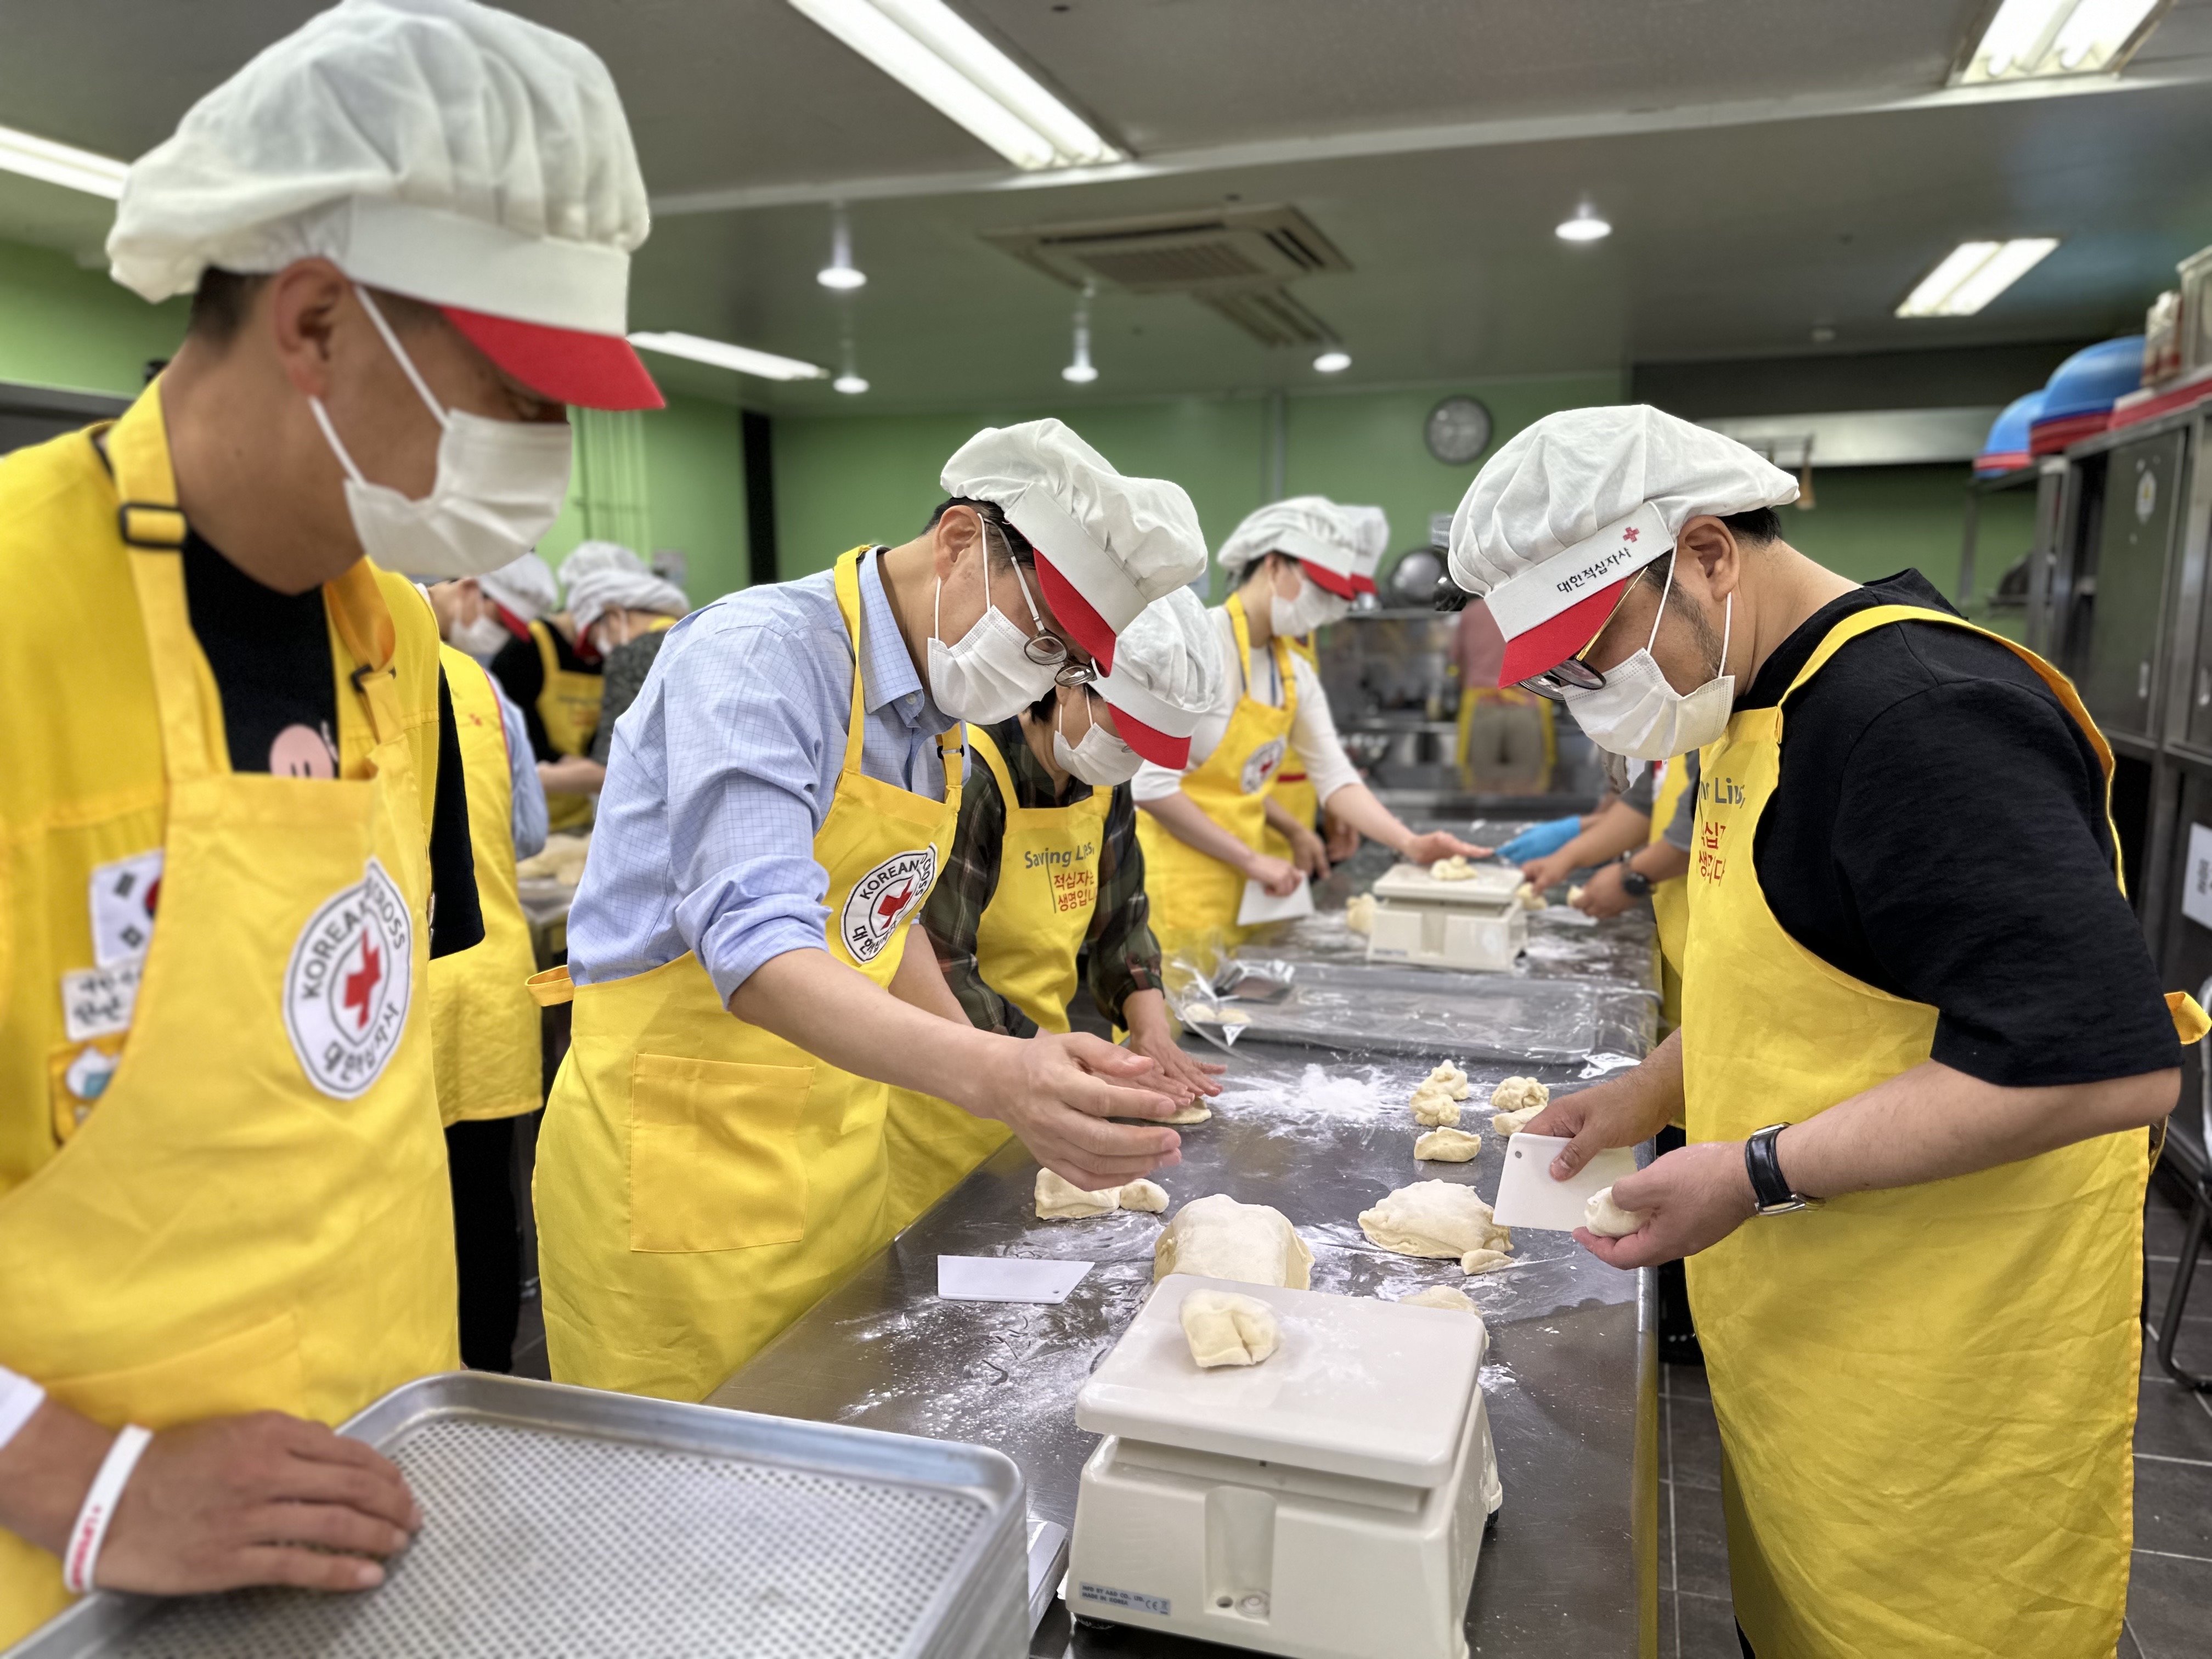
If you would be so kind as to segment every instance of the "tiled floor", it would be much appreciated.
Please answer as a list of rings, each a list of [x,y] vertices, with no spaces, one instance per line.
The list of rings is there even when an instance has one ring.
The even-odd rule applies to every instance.
[[[2199,1659],[2212,1650],[2212,1395],[2196,1395],[2166,1379],[2146,1342],[2136,1436],[2136,1547],[2127,1621],[2118,1659]],[[1704,1372],[1696,1367],[1662,1367],[1660,1541],[1660,1651],[1663,1659],[1739,1659],[1729,1593],[1726,1541],[1719,1493],[1719,1445]],[[2146,1213],[2146,1249],[2150,1259],[2153,1319],[2162,1316],[2185,1219],[2155,1189]],[[2212,1261],[2201,1266],[2176,1355],[2185,1368],[2212,1373]]]

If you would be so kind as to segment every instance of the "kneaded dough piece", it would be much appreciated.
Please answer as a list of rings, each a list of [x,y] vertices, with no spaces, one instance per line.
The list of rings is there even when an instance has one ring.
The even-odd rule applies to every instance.
[[[1193,1103],[1165,1118],[1149,1121],[1173,1127],[1190,1126],[1209,1121],[1212,1115],[1209,1108],[1201,1103]]]
[[[1428,1127],[1455,1126],[1460,1121],[1461,1108],[1456,1101],[1446,1092],[1417,1091],[1409,1103],[1415,1122]]]
[[[1468,1186],[1432,1179],[1398,1188],[1358,1218],[1363,1231],[1376,1245],[1401,1255],[1431,1257],[1460,1257],[1476,1249],[1510,1249],[1510,1232],[1494,1223],[1492,1208]]]
[[[1502,1138],[1508,1138],[1522,1130],[1545,1109],[1538,1105],[1520,1111],[1495,1113],[1491,1121],[1492,1130]]]
[[[1585,885],[1578,884],[1571,885],[1566,895],[1566,904],[1571,908],[1578,908],[1586,890]]]
[[[1118,1193],[1120,1206],[1126,1210],[1155,1213],[1164,1212],[1170,1199],[1164,1188],[1147,1179],[1139,1179],[1124,1185]]]
[[[1272,1206],[1241,1204],[1225,1194],[1214,1194],[1188,1202],[1163,1229],[1155,1244],[1155,1283],[1175,1273],[1298,1289],[1309,1289],[1312,1254],[1285,1217]]]
[[[1431,879],[1448,881],[1462,881],[1474,878],[1476,872],[1464,855],[1452,855],[1431,865],[1429,872]]]
[[[1462,1271],[1470,1275],[1491,1271],[1507,1264],[1511,1258],[1506,1250],[1494,1248],[1479,1248],[1465,1252],[1461,1260]]]
[[[1465,1163],[1478,1156],[1481,1143],[1480,1133],[1466,1132],[1452,1127],[1439,1127],[1417,1139],[1413,1155],[1419,1160]]]
[[[1638,1231],[1648,1218],[1649,1212],[1626,1211],[1613,1199],[1613,1189],[1609,1185],[1591,1196],[1586,1203],[1585,1225],[1590,1232],[1600,1237],[1625,1237]]]
[[[1043,1219],[1080,1218],[1109,1212],[1121,1207],[1121,1188],[1092,1191],[1079,1188],[1050,1170],[1040,1168],[1036,1177],[1034,1194],[1036,1216]]]
[[[1401,1305],[1417,1306],[1474,1313],[1477,1310],[1472,1301],[1462,1291],[1447,1285],[1433,1285],[1413,1296],[1400,1298]]]
[[[1347,928],[1355,933],[1371,934],[1376,901],[1372,892],[1354,895],[1346,903],[1346,918]]]
[[[1184,1297],[1179,1316],[1193,1360],[1202,1368],[1251,1365],[1264,1362],[1279,1346],[1279,1325],[1272,1308],[1254,1297],[1211,1290],[1194,1290]]]
[[[1547,908],[1547,902],[1543,893],[1525,879],[1516,887],[1514,896],[1523,908],[1530,910],[1541,910]]]
[[[1501,1080],[1492,1090],[1489,1103],[1493,1110],[1511,1112],[1541,1109],[1549,1103],[1550,1093],[1547,1086],[1533,1077],[1510,1076]]]

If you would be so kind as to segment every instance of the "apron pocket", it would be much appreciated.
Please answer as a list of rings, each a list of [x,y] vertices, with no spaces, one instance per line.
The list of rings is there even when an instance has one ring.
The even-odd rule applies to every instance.
[[[798,1148],[799,1123],[813,1080],[813,1067],[745,1064],[641,1053],[633,1064],[630,1083],[629,1193],[629,1247],[633,1251],[659,1253],[706,1252],[797,1242],[805,1235],[807,1174]]]
[[[40,1378],[54,1399],[109,1427],[134,1422],[155,1431],[205,1418],[271,1409],[306,1416],[304,1374],[295,1316],[289,1311],[242,1331],[162,1358],[130,1367],[72,1376]]]

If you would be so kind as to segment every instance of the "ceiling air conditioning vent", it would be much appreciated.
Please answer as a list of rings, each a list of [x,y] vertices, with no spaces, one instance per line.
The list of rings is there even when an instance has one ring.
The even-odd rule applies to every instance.
[[[1285,289],[1280,288],[1252,293],[1200,295],[1204,301],[1267,346],[1332,345],[1336,339],[1334,331],[1316,315]]]

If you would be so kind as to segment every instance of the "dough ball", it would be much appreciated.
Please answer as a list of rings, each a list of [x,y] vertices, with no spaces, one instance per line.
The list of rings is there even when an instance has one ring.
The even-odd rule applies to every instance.
[[[1119,1190],[1120,1206],[1127,1210],[1155,1213],[1164,1212],[1170,1200],[1164,1188],[1147,1179],[1138,1179],[1128,1183]]]
[[[1460,1257],[1477,1249],[1503,1249],[1510,1247],[1510,1232],[1495,1224],[1491,1206],[1480,1200],[1472,1187],[1431,1179],[1397,1189],[1358,1218],[1364,1234],[1376,1245],[1398,1254],[1427,1257]]]
[[[1230,1292],[1200,1289],[1189,1291],[1180,1308],[1181,1322],[1193,1359],[1201,1368],[1252,1365],[1265,1361],[1279,1346],[1280,1332],[1275,1312],[1267,1304],[1255,1298]]]
[[[1415,1306],[1475,1313],[1475,1306],[1464,1292],[1447,1285],[1433,1285],[1414,1295],[1400,1299],[1401,1305]]]
[[[1042,1219],[1081,1218],[1109,1212],[1121,1207],[1121,1188],[1092,1191],[1079,1188],[1050,1170],[1039,1169],[1034,1191],[1036,1216]]]
[[[1468,1074],[1453,1060],[1448,1058],[1439,1061],[1429,1074],[1429,1080],[1443,1080],[1465,1083]]]
[[[1580,884],[1570,885],[1566,896],[1566,902],[1570,908],[1579,908],[1586,890],[1585,886]]]
[[[1479,1153],[1481,1143],[1480,1133],[1465,1132],[1452,1127],[1439,1127],[1417,1139],[1413,1155],[1419,1160],[1464,1163],[1474,1159]]]
[[[1376,901],[1372,892],[1352,896],[1346,904],[1346,922],[1350,932],[1371,935]]]
[[[1516,887],[1514,896],[1522,908],[1530,910],[1541,910],[1548,907],[1544,894],[1525,879]]]
[[[1155,1243],[1155,1283],[1175,1273],[1298,1289],[1309,1288],[1312,1254],[1283,1213],[1267,1206],[1242,1204],[1226,1194],[1214,1194],[1188,1202],[1162,1230]]]
[[[1623,1209],[1613,1200],[1613,1188],[1609,1186],[1591,1196],[1586,1205],[1584,1224],[1590,1232],[1600,1237],[1625,1237],[1638,1231],[1648,1218],[1649,1212],[1638,1212]]]
[[[1491,1121],[1491,1127],[1493,1132],[1501,1137],[1509,1137],[1522,1131],[1544,1108],[1538,1106],[1515,1112],[1498,1112],[1494,1114]]]
[[[1416,1122],[1426,1127],[1455,1126],[1460,1121],[1461,1107],[1447,1092],[1416,1091],[1409,1104]]]
[[[1477,1248],[1466,1252],[1461,1259],[1462,1270],[1469,1275],[1488,1272],[1506,1265],[1510,1258],[1506,1249],[1493,1248]]]
[[[1429,872],[1432,879],[1448,881],[1462,881],[1474,878],[1476,872],[1464,855],[1452,855],[1431,864]]]
[[[1194,1102],[1165,1118],[1150,1121],[1174,1127],[1189,1126],[1209,1121],[1212,1115],[1209,1108],[1203,1104]]]
[[[1534,1078],[1513,1076],[1502,1079],[1492,1090],[1489,1103],[1493,1110],[1520,1111],[1531,1109],[1540,1109],[1550,1103],[1550,1093],[1547,1086]]]

